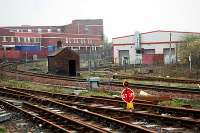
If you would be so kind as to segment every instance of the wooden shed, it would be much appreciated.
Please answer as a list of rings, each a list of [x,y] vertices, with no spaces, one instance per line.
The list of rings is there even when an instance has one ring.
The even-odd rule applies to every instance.
[[[52,74],[57,74],[71,76],[76,76],[80,75],[80,59],[79,54],[72,50],[68,48],[60,48],[60,49],[49,55],[48,56],[48,72]]]

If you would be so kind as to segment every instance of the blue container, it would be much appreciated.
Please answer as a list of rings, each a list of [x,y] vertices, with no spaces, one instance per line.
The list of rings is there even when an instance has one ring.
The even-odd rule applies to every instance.
[[[49,45],[48,48],[48,52],[53,52],[58,48],[54,45]]]
[[[36,52],[40,51],[40,46],[38,45],[23,45],[19,46],[15,46],[15,49],[23,52]]]

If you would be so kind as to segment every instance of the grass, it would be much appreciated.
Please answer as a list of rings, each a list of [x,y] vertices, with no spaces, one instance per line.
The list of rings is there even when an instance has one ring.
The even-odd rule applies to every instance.
[[[4,127],[0,127],[0,133],[6,133],[7,132],[5,128]]]
[[[134,83],[146,84],[155,85],[167,86],[176,87],[180,87],[195,88],[199,88],[197,84],[192,84],[176,83],[171,83],[159,81],[142,81],[130,79],[127,80],[131,83]],[[30,63],[29,63],[21,65],[18,66],[18,69],[22,70],[31,71],[39,73],[46,73],[47,71],[47,62],[46,60],[38,62]],[[104,71],[94,71],[90,72],[86,71],[84,72],[82,72],[80,77],[83,78],[87,78],[91,76],[96,77],[100,77],[102,81],[108,81],[109,77],[108,73]],[[124,70],[120,70],[119,69],[118,74],[124,74],[131,76],[129,75],[134,75],[136,70],[134,69],[127,69],[127,72],[125,73]],[[123,82],[123,80],[117,80],[115,81]]]
[[[159,104],[164,106],[179,107],[183,106],[184,105],[191,105],[193,109],[194,108],[200,109],[200,100],[196,100],[182,99],[172,99],[174,100],[160,102]]]
[[[58,87],[54,87],[46,85],[34,83],[35,82],[25,81],[20,81],[5,79],[0,79],[0,84],[3,85],[13,87],[28,89],[41,91],[45,91],[53,93],[60,93],[69,94],[73,93],[76,88],[75,89],[69,88]],[[99,89],[94,90],[88,89],[88,91],[84,91],[80,92],[80,95],[85,96],[105,96],[120,95],[120,93],[116,92],[109,92],[102,90],[97,90]]]
[[[89,90],[88,92],[84,92],[84,91],[80,93],[80,95],[85,96],[107,96],[118,95],[119,97],[120,93],[121,92],[109,92],[101,90]]]
[[[18,68],[19,70],[30,71],[38,73],[47,73],[48,72],[47,61],[48,60],[45,60],[36,62],[30,63],[28,63],[20,65],[18,65]]]
[[[13,87],[21,88],[25,88],[33,90],[45,91],[53,93],[56,93],[69,94],[73,93],[76,88],[75,89],[69,88],[58,87],[54,87],[46,85],[34,83],[35,82],[25,81],[20,81],[5,79],[0,79],[0,84],[3,85]],[[196,100],[180,99],[174,99],[170,101],[165,101],[158,103],[161,105],[169,106],[174,107],[181,107],[182,105],[186,105],[188,104],[192,106],[193,108],[197,108],[200,109],[200,100]],[[88,89],[86,90],[88,91],[83,91],[79,93],[79,95],[84,96],[110,96],[115,95],[120,96],[120,92],[114,92],[110,91],[110,92],[104,90],[92,89],[94,90]]]
[[[55,93],[69,93],[73,92],[73,89],[68,88],[70,89],[59,87],[52,87],[45,85],[35,83],[28,81],[21,81],[11,80],[1,79],[0,82],[1,85],[9,86],[12,87],[23,88],[35,90],[44,91]]]
[[[170,86],[171,87],[179,87],[194,88],[198,88],[200,87],[196,84],[191,84],[177,83],[173,83],[158,81],[148,81],[142,80],[144,81],[129,79],[127,80],[131,83],[145,84],[152,85]],[[81,73],[81,77],[84,78],[91,76],[100,77],[102,81],[108,81],[109,79],[108,73],[104,72],[98,72],[98,71],[96,72],[94,71],[90,73],[88,72],[83,72]],[[125,80],[123,79],[115,79],[115,81],[123,82]]]
[[[177,83],[162,82],[160,81],[145,81],[133,80],[129,79],[131,80],[127,80],[131,83],[137,83],[141,84],[156,85],[164,86],[175,87],[182,87],[185,88],[183,87],[190,88],[199,88],[200,89],[197,84],[191,84]],[[121,81],[123,81],[122,79]]]

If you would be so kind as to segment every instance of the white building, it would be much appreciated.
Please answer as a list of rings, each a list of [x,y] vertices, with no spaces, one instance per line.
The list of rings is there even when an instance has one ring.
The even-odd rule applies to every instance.
[[[177,50],[178,44],[179,44],[183,41],[184,37],[191,35],[200,35],[200,33],[194,32],[189,32],[171,31],[167,31],[157,30],[159,31],[154,31],[142,33],[136,32],[135,35],[131,35],[113,38],[112,40],[113,48],[113,54],[114,62],[115,64],[119,64],[121,65],[125,63],[130,64],[138,64],[142,63],[147,64],[152,63],[152,61],[148,61],[148,56],[153,56],[151,57],[158,55],[163,58],[163,63],[167,64],[171,63],[175,63],[177,58]]]

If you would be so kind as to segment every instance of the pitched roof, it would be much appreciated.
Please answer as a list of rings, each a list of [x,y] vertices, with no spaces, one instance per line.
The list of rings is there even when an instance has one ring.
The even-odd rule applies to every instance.
[[[59,49],[58,49],[52,53],[47,56],[50,57],[48,56],[52,57],[50,56],[55,56],[65,49],[66,48],[61,48]]]

